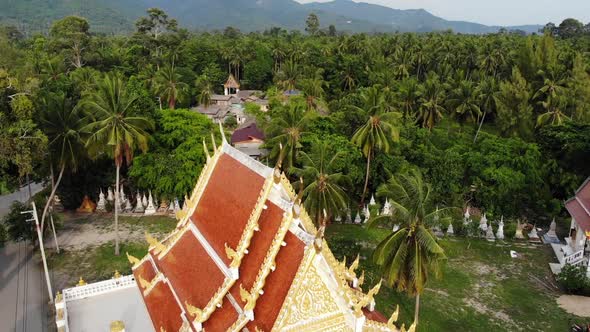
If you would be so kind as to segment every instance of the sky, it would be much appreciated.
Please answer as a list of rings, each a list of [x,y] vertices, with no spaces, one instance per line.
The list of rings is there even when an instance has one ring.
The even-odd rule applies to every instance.
[[[423,8],[435,15],[448,20],[458,20],[469,21],[489,25],[510,25],[543,24],[550,22],[558,24],[566,18],[573,17],[585,23],[590,22],[590,0],[363,0],[354,2],[365,2],[378,4],[398,9],[412,9]],[[302,3],[317,1],[324,2],[328,0],[296,0]]]

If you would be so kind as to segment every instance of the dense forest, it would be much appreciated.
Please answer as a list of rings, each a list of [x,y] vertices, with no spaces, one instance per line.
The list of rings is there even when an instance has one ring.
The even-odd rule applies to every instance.
[[[229,72],[239,79],[243,89],[263,90],[270,103],[270,112],[262,113],[254,107],[246,107],[266,134],[269,166],[282,157],[284,170],[295,180],[317,166],[344,191],[353,211],[394,174],[418,167],[433,188],[434,200],[442,205],[461,207],[467,204],[486,210],[490,216],[523,217],[542,223],[563,212],[563,203],[590,173],[590,41],[585,26],[572,19],[558,26],[548,25],[543,34],[526,36],[505,31],[486,35],[463,35],[451,33],[403,34],[341,34],[332,27],[324,30],[313,15],[308,18],[306,33],[273,28],[261,33],[242,33],[232,26],[219,33],[188,32],[162,11],[153,9],[136,23],[135,33],[124,36],[91,35],[89,23],[81,17],[68,17],[54,22],[48,34],[24,38],[15,26],[0,28],[0,192],[8,192],[28,179],[60,179],[58,191],[66,207],[76,208],[85,194],[96,197],[99,187],[105,189],[115,182],[115,165],[121,168],[121,181],[127,193],[150,190],[163,199],[181,198],[191,190],[205,161],[203,139],[210,141],[212,132],[219,141],[219,130],[205,117],[189,109],[195,105],[208,102],[212,93],[221,93]],[[112,133],[121,136],[122,150],[109,148],[107,121],[122,122],[128,131]],[[127,118],[100,118],[109,109],[121,109]],[[284,90],[301,90],[301,96],[284,97]],[[233,124],[228,122],[225,129],[230,133]]]

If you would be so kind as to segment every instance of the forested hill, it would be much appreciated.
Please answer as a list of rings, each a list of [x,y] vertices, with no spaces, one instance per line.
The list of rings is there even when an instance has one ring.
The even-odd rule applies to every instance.
[[[349,0],[338,0],[326,3],[317,3],[301,4],[293,0],[0,0],[0,23],[15,25],[21,30],[28,32],[47,31],[52,21],[73,14],[88,18],[94,31],[114,33],[124,33],[132,30],[134,21],[150,7],[162,8],[172,16],[178,19],[181,26],[193,29],[222,29],[228,26],[234,26],[243,31],[259,31],[275,26],[291,29],[303,29],[306,17],[311,12],[317,13],[323,28],[333,24],[337,30],[355,32],[386,32],[401,31],[422,32],[446,30],[450,29],[460,33],[485,33],[498,31],[501,27],[492,27],[475,23],[445,20],[424,10],[398,10],[371,4],[353,2]],[[527,32],[536,32],[540,26],[522,26],[517,28]]]

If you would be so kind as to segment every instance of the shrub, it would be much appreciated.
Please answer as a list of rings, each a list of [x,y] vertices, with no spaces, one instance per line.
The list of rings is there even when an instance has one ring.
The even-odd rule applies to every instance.
[[[566,264],[556,278],[559,283],[567,292],[577,294],[582,293],[587,291],[589,284],[588,279],[586,276],[586,268],[583,266],[577,266]]]
[[[7,240],[7,232],[5,227],[4,224],[0,223],[0,248],[4,246],[4,244]]]
[[[31,218],[30,214],[21,214],[21,212],[25,211],[30,209],[30,207],[22,203],[15,201],[10,208],[10,212],[3,218],[3,222],[6,226],[8,235],[12,240],[16,241],[29,240],[33,240],[35,236],[35,226],[34,221],[26,220]]]
[[[505,238],[509,239],[513,239],[515,235],[516,229],[516,223],[512,222],[506,222],[504,228],[504,232]]]

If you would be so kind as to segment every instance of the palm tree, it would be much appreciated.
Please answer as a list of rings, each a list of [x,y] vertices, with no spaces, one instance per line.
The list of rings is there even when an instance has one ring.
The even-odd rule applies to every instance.
[[[86,146],[93,157],[104,153],[114,158],[116,169],[115,214],[115,230],[116,236],[115,255],[119,255],[118,213],[120,205],[119,188],[120,168],[124,162],[131,164],[134,150],[138,148],[142,151],[147,151],[149,134],[145,131],[153,128],[153,124],[146,118],[130,115],[132,109],[138,98],[128,93],[121,78],[117,74],[105,76],[103,80],[99,81],[96,89],[84,97],[79,105],[87,114],[89,122],[82,130],[90,135],[86,142]]]
[[[540,114],[537,118],[537,126],[543,126],[547,124],[556,125],[561,125],[564,121],[572,119],[564,113],[567,107],[567,99],[562,96],[555,96],[557,97],[549,98],[546,102],[541,102],[542,106],[546,109],[546,113]]]
[[[396,98],[398,102],[399,108],[402,110],[405,117],[408,118],[415,116],[416,109],[417,109],[421,93],[421,87],[417,80],[413,78],[409,78],[399,82],[396,93]]]
[[[499,95],[500,97],[499,88],[497,82],[493,77],[486,77],[481,80],[476,89],[476,94],[479,98],[480,104],[480,109],[483,113],[478,129],[474,138],[474,143],[476,142],[478,135],[485,120],[485,118],[488,113],[492,113],[496,106]]]
[[[178,100],[181,100],[184,94],[188,89],[188,85],[182,81],[182,76],[175,65],[173,61],[159,70],[156,74],[154,87],[156,92],[160,98],[167,100],[169,109],[174,110]]]
[[[449,105],[454,108],[454,112],[456,116],[461,123],[473,121],[474,123],[481,115],[481,111],[479,105],[475,87],[472,81],[466,80],[461,80],[456,88],[451,91],[451,95],[448,101]]]
[[[341,213],[347,206],[347,197],[341,185],[346,179],[342,173],[338,172],[334,172],[335,164],[338,163],[342,156],[342,152],[333,153],[329,148],[329,143],[326,141],[317,141],[313,144],[310,155],[304,152],[300,152],[299,157],[303,166],[302,168],[291,168],[292,172],[302,178],[303,182],[306,186],[303,192],[304,204],[307,210],[320,226],[324,212],[330,217]]]
[[[399,129],[401,114],[397,112],[389,112],[385,104],[385,97],[379,86],[375,86],[364,89],[361,93],[360,98],[362,102],[362,108],[355,106],[351,107],[362,113],[368,114],[369,117],[364,125],[357,129],[352,138],[352,142],[360,147],[367,160],[365,183],[361,199],[361,205],[363,204],[367,192],[370,170],[370,164],[376,149],[389,153],[390,149],[390,141],[399,141]]]
[[[41,104],[40,125],[43,131],[47,136],[49,141],[48,144],[50,156],[50,160],[56,162],[59,170],[58,177],[54,180],[52,171],[52,188],[48,199],[44,207],[41,219],[41,229],[44,229],[44,222],[49,208],[61,181],[64,172],[67,166],[70,171],[75,171],[78,164],[78,159],[84,154],[84,147],[81,135],[81,129],[83,126],[82,118],[78,108],[74,107],[69,99],[63,94],[58,94],[50,93],[42,97]],[[49,165],[53,171],[53,164]]]
[[[302,79],[300,85],[306,99],[307,109],[312,110],[318,111],[320,107],[322,109],[327,109],[324,99],[323,99],[325,94],[324,87],[327,83],[319,78],[314,78],[310,79]]]
[[[211,84],[207,76],[205,75],[204,75],[197,79],[196,84],[197,87],[200,88],[200,92],[198,96],[198,102],[205,107],[207,107],[211,105],[211,98],[213,94],[213,89]]]
[[[271,158],[279,159],[284,156],[283,165],[287,171],[294,165],[298,150],[302,147],[300,141],[312,117],[316,114],[310,111],[306,111],[304,103],[292,102],[282,108],[277,110],[276,116],[273,117],[266,129],[267,135],[270,138],[267,144],[273,147],[270,154]],[[282,151],[279,147],[282,146]]]
[[[445,213],[449,209],[433,210],[431,191],[431,186],[423,180],[421,173],[415,168],[406,173],[393,176],[387,183],[380,186],[377,193],[380,197],[387,197],[390,201],[393,211],[391,216],[380,216],[370,219],[367,227],[373,227],[382,221],[392,219],[401,225],[398,231],[393,232],[380,242],[373,254],[373,259],[376,264],[382,267],[386,283],[400,291],[405,291],[410,295],[416,297],[414,324],[418,324],[420,296],[424,289],[430,272],[434,272],[436,276],[440,275],[440,263],[446,259],[443,248],[438,244],[435,235],[429,230],[428,225],[434,222],[439,215]]]
[[[429,74],[424,85],[424,88],[420,100],[420,104],[418,116],[418,120],[424,128],[431,130],[438,121],[443,117],[442,113],[446,111],[443,106],[444,96],[444,89],[436,74]]]

